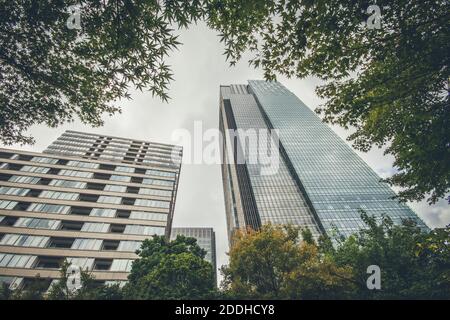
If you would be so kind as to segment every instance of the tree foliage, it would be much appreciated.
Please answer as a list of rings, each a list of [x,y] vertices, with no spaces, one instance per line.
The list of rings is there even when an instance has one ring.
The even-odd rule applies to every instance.
[[[33,124],[44,124],[53,127],[72,120],[77,116],[85,123],[97,126],[102,124],[101,114],[112,114],[120,110],[113,102],[123,98],[129,98],[129,85],[142,90],[147,89],[164,100],[168,100],[167,87],[173,76],[164,58],[179,44],[173,28],[185,27],[203,14],[199,1],[166,1],[165,6],[161,1],[99,0],[88,1],[62,0],[55,1],[43,0],[8,1],[2,0],[0,7],[0,135],[2,143],[31,143],[34,139],[24,133]],[[70,17],[69,6],[80,4],[81,29],[68,29],[67,22]]]
[[[236,298],[265,299],[327,299],[348,297],[353,290],[354,286],[351,267],[347,266],[338,267],[333,261],[320,253],[319,248],[308,233],[304,233],[304,238],[309,241],[301,241],[299,230],[290,226],[269,225],[263,225],[261,231],[243,230],[237,232],[229,253],[230,259],[229,265],[221,269],[225,279],[222,283],[222,288],[229,297]]]
[[[237,232],[230,250],[230,264],[222,269],[224,279],[221,287],[229,298],[272,299],[450,299],[450,227],[425,232],[417,227],[414,222],[406,221],[401,225],[394,225],[387,216],[379,223],[372,217],[362,214],[367,227],[360,232],[346,239],[320,237],[316,243],[309,232],[303,231],[303,237],[299,237],[298,229],[288,226],[264,225],[260,231],[244,230]],[[373,264],[379,266],[381,271],[381,290],[369,290],[366,282],[369,276],[366,269]]]
[[[354,293],[356,298],[368,299],[450,299],[450,226],[426,232],[417,227],[413,221],[404,221],[403,225],[394,225],[389,217],[385,217],[379,224],[374,218],[363,214],[363,218],[367,225],[365,229],[342,242],[335,248],[327,246],[326,254],[339,266],[351,266],[353,270],[354,280],[361,284]],[[381,290],[367,290],[365,283],[368,276],[366,268],[370,265],[378,265],[381,270]]]
[[[4,143],[29,143],[34,140],[24,132],[33,124],[44,124],[54,127],[77,116],[85,123],[97,126],[102,124],[102,114],[112,114],[120,110],[115,101],[129,97],[129,88],[147,89],[164,100],[168,99],[167,86],[173,75],[165,61],[169,52],[179,45],[174,30],[202,20],[219,33],[225,48],[225,56],[233,66],[248,51],[252,54],[250,65],[263,69],[266,80],[274,80],[277,74],[302,78],[314,75],[325,82],[317,88],[318,95],[327,101],[317,109],[325,121],[356,129],[348,138],[358,150],[367,151],[374,146],[387,146],[386,152],[395,158],[394,166],[399,170],[386,181],[401,188],[400,200],[421,200],[429,194],[428,202],[433,203],[446,196],[450,185],[450,152],[449,55],[450,50],[449,13],[446,0],[380,0],[376,2],[382,15],[380,28],[369,28],[374,13],[366,10],[375,3],[369,0],[332,0],[322,1],[300,0],[201,0],[182,1],[132,0],[89,1],[61,0],[55,1],[41,0],[3,1],[0,10],[0,140]],[[81,3],[81,29],[67,29],[66,22],[69,17],[68,6]]]
[[[214,271],[211,263],[204,260],[206,252],[197,245],[195,238],[189,238],[179,235],[176,239],[169,242],[162,236],[155,236],[144,241],[141,248],[138,252],[139,258],[133,262],[132,269],[128,278],[129,281],[124,289],[127,298],[134,299],[196,299],[211,298],[215,296],[215,284]]]
[[[50,278],[41,278],[39,275],[32,279],[29,279],[27,286],[11,290],[5,282],[1,283],[0,292],[0,300],[118,300],[123,299],[123,295],[122,290],[118,284],[108,285],[99,284],[91,273],[86,270],[80,270],[81,283],[81,287],[76,290],[71,289],[67,282],[69,281],[68,269],[71,264],[64,260],[60,269],[60,276],[57,282],[52,283]],[[51,287],[48,287],[51,282]]]
[[[95,281],[95,277],[91,273],[86,270],[80,270],[81,287],[76,290],[71,289],[68,285],[69,278],[68,271],[70,264],[66,261],[64,261],[61,267],[60,273],[60,277],[57,283],[53,284],[46,295],[45,298],[49,300],[119,300],[123,298],[123,295],[119,284],[107,285],[99,284]]]
[[[49,299],[53,300],[84,299],[108,300],[129,299],[203,299],[207,298],[248,299],[450,299],[450,226],[430,231],[420,230],[413,221],[405,220],[402,225],[394,225],[387,216],[378,222],[375,218],[362,214],[367,227],[346,239],[322,237],[316,240],[308,230],[300,230],[292,226],[264,225],[259,231],[241,230],[237,232],[231,248],[229,265],[222,267],[223,278],[221,292],[216,292],[212,265],[204,260],[205,252],[196,243],[196,239],[178,236],[176,240],[169,242],[159,236],[144,241],[139,257],[133,264],[128,283],[122,288],[118,285],[99,285],[88,271],[82,271],[82,288],[76,291],[69,291],[67,284],[68,278],[67,273],[68,263],[63,263],[60,280],[46,292],[49,279],[36,278],[24,289],[11,291],[4,283],[0,288],[0,299]],[[366,283],[369,276],[367,267],[376,264],[381,270],[381,290],[369,290]]]

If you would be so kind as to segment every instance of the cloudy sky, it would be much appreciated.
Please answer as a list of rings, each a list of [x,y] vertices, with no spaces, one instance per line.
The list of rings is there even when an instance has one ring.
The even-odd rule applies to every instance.
[[[173,52],[169,60],[175,76],[170,91],[171,100],[166,104],[154,98],[147,92],[132,91],[132,100],[119,102],[123,112],[110,118],[106,117],[104,126],[100,128],[92,128],[76,122],[53,129],[42,126],[34,126],[29,132],[36,138],[36,144],[32,146],[22,146],[14,145],[13,148],[40,152],[66,130],[75,130],[164,143],[175,143],[171,138],[175,130],[182,128],[192,131],[194,121],[201,121],[204,129],[218,127],[219,93],[219,84],[244,84],[250,79],[263,79],[262,71],[249,68],[245,59],[232,69],[227,64],[223,55],[224,48],[219,42],[216,34],[201,24],[180,33],[180,39],[183,44],[178,51]],[[215,228],[217,243],[218,267],[227,262],[226,253],[228,249],[222,186],[220,169],[220,165],[201,165],[189,164],[182,167],[179,189],[174,218],[174,226],[206,226]],[[430,227],[441,227],[450,223],[450,207],[444,200],[433,206],[428,206],[425,202],[409,204]],[[316,108],[321,102],[313,90],[319,82],[315,79],[296,80],[279,77],[278,80],[282,83],[312,109]],[[357,152],[380,176],[385,177],[393,172],[391,157],[384,156],[382,150],[377,149],[365,154]],[[332,127],[344,139],[349,133],[342,129]]]

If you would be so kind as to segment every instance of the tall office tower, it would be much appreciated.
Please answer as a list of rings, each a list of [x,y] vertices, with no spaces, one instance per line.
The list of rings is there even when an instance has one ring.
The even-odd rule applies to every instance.
[[[0,148],[0,282],[7,282],[13,287],[25,286],[37,275],[49,284],[60,276],[58,269],[65,258],[74,265],[90,270],[98,281],[112,282],[125,281],[130,270],[132,261],[137,257],[135,253],[144,239],[156,234],[169,237],[173,215],[180,171],[182,147],[71,131],[65,133],[43,153],[28,152]]]
[[[391,198],[396,195],[365,162],[312,111],[292,93],[278,82],[250,81],[248,85],[220,86],[220,128],[224,137],[222,148],[222,170],[229,240],[236,228],[246,227],[259,228],[261,224],[269,222],[280,224],[289,223],[303,227],[309,227],[315,236],[325,233],[331,234],[336,229],[345,236],[355,232],[365,225],[361,219],[360,209],[379,218],[385,212],[396,224],[407,218],[415,219],[420,227],[427,228],[409,207]],[[275,129],[279,147],[279,167],[270,174],[264,173],[262,164],[247,161],[257,148],[246,144],[246,134],[235,129]],[[244,155],[244,163],[235,160],[239,152]],[[231,147],[232,153],[228,152]]]
[[[217,280],[217,274],[216,251],[215,233],[212,228],[200,227],[173,227],[171,234],[171,240],[173,240],[179,235],[183,235],[187,237],[192,237],[197,239],[197,243],[200,247],[206,251],[205,260],[209,261],[213,266],[216,282]]]

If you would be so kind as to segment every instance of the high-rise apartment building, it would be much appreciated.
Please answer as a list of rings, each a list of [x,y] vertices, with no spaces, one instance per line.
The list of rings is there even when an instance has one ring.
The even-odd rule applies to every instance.
[[[177,146],[71,131],[67,131],[42,153],[0,149],[0,281],[8,283],[13,287],[25,286],[37,275],[49,284],[59,277],[59,267],[64,259],[81,268],[90,270],[98,281],[112,282],[125,281],[130,270],[132,261],[137,257],[135,253],[143,240],[156,234],[169,237],[174,209],[181,164],[182,148]]]
[[[248,85],[238,85],[220,86],[220,128],[224,136],[222,150],[223,163],[222,170],[228,230],[230,240],[235,229],[249,226],[255,229],[265,223],[284,224],[288,223],[309,228],[315,236],[325,233],[331,234],[335,229],[345,236],[355,232],[364,226],[359,209],[377,217],[386,214],[396,223],[400,223],[402,219],[415,219],[420,227],[427,228],[409,207],[391,198],[396,195],[387,184],[380,181],[380,177],[341,139],[312,111],[292,93],[278,82],[249,81]],[[269,174],[263,172],[263,164],[248,161],[252,154],[257,152],[255,146],[248,147],[245,131],[250,129],[276,129],[275,135],[271,138],[278,141],[279,161],[276,169]],[[236,160],[239,153],[243,155],[244,163]],[[237,128],[244,131],[235,133]]]
[[[201,227],[173,227],[171,234],[171,240],[175,239],[179,235],[183,235],[187,237],[192,237],[197,239],[197,243],[200,247],[206,251],[205,260],[212,264],[216,280],[217,280],[217,271],[216,252],[216,248],[215,233],[213,228]]]

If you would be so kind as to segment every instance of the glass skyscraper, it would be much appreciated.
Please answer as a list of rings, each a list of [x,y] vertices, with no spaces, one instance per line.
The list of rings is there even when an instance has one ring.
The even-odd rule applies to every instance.
[[[257,228],[262,224],[269,222],[280,224],[290,223],[302,227],[308,227],[315,236],[325,233],[331,235],[336,230],[343,235],[348,235],[357,231],[363,226],[360,209],[377,218],[386,213],[395,223],[399,223],[404,219],[415,219],[420,227],[427,227],[408,206],[392,198],[395,193],[369,166],[312,111],[297,97],[278,82],[252,80],[246,85],[220,86],[220,128],[224,137],[222,148],[222,169],[229,240],[236,228],[248,227]],[[257,148],[246,143],[248,134],[236,133],[236,129],[275,129],[278,145],[280,160],[277,170],[273,170],[272,174],[262,174],[262,164],[248,162],[249,158]],[[244,164],[234,159],[240,151],[244,156]],[[231,144],[234,153],[227,152]]]
[[[182,148],[178,146],[72,131],[66,131],[42,153],[5,149],[0,148],[0,281],[9,284],[11,288],[26,288],[37,275],[49,286],[60,277],[59,269],[64,259],[74,265],[91,271],[96,281],[108,283],[126,281],[133,260],[137,258],[135,251],[140,248],[142,241],[155,235],[164,235],[169,239],[181,166]]]

